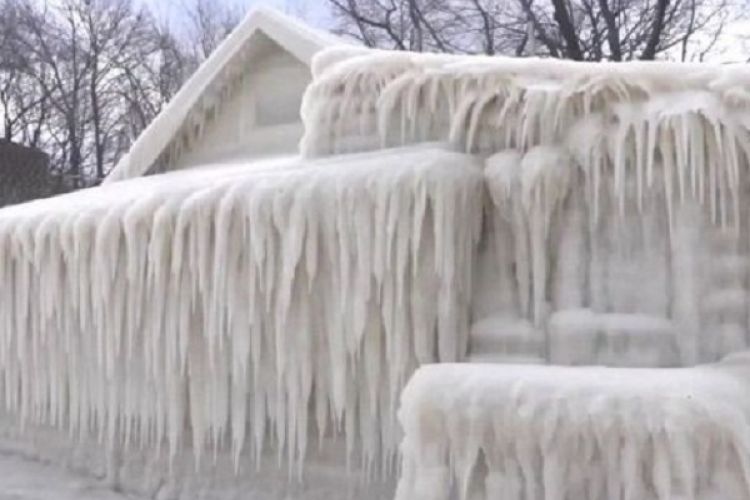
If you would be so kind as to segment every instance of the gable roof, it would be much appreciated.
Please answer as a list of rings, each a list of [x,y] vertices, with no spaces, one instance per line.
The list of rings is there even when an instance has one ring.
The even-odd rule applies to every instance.
[[[261,33],[305,64],[310,66],[313,55],[325,47],[346,43],[332,34],[312,28],[297,20],[274,9],[266,7],[256,7],[251,10],[245,18],[200,66],[131,146],[127,154],[123,156],[104,181],[106,183],[143,175],[157,160],[178,134],[190,116],[200,112],[202,102],[228,79],[235,61],[243,61],[243,55],[249,52],[257,39],[254,35]]]

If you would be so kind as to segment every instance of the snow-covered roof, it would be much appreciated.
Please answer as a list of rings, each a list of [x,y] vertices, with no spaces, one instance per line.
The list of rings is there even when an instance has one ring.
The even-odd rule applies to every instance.
[[[312,28],[297,20],[274,9],[256,6],[188,80],[148,127],[143,131],[127,153],[117,164],[104,182],[110,182],[143,175],[154,163],[176,137],[184,125],[195,115],[202,115],[210,106],[210,102],[221,90],[242,68],[253,52],[253,47],[261,43],[264,37],[255,36],[261,33],[304,64],[310,66],[314,54],[324,48],[345,43],[333,34]]]

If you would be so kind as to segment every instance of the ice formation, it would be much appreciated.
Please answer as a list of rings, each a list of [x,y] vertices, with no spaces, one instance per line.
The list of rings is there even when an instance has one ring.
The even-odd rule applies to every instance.
[[[74,436],[94,433],[104,445],[164,448],[172,456],[188,442],[199,460],[206,451],[229,447],[238,459],[244,448],[258,456],[270,440],[281,457],[288,456],[290,471],[302,464],[315,421],[319,438],[343,430],[350,458],[360,457],[366,470],[391,467],[399,435],[394,412],[402,386],[419,363],[460,360],[466,352],[473,258],[481,224],[482,176],[477,162],[466,155],[426,147],[308,162],[293,159],[207,168],[129,180],[0,211],[0,402],[24,423],[55,425]]]
[[[749,320],[749,261],[750,71],[746,66],[721,67],[639,63],[619,65],[402,54],[345,49],[327,51],[316,58],[315,78],[305,96],[302,112],[306,130],[301,149],[307,156],[323,156],[437,140],[483,160],[486,191],[482,239],[475,269],[470,361],[579,364],[655,367],[693,366],[747,348]],[[745,392],[748,359],[742,358],[714,366],[645,370],[453,365],[421,367],[403,393],[400,414],[406,436],[402,447],[404,463],[397,499],[498,498],[594,499],[749,498],[750,449],[745,434],[750,413]]]
[[[750,442],[747,431],[750,421],[750,402],[746,393],[750,374],[750,361],[745,354],[732,356],[716,364],[687,368],[661,369],[639,369],[472,364],[443,364],[420,367],[404,390],[398,416],[406,434],[402,446],[404,465],[395,500],[490,499],[600,500],[604,499],[655,500],[687,499],[706,500],[742,500],[750,497]]]
[[[302,113],[306,128],[301,150],[309,157],[437,140],[485,160],[485,180],[490,197],[478,266],[481,283],[473,298],[473,321],[496,324],[530,321],[535,328],[527,344],[536,342],[540,330],[546,339],[535,352],[518,352],[519,356],[582,363],[598,362],[628,365],[683,365],[716,360],[725,354],[746,347],[748,332],[748,172],[750,153],[750,69],[744,65],[720,66],[660,63],[585,64],[562,61],[391,53],[347,48],[329,50],[315,57],[315,78],[304,99]],[[598,331],[589,336],[588,355],[575,357],[564,353],[566,341],[556,335],[577,317],[594,318],[584,327]],[[516,335],[499,327],[495,336]]]

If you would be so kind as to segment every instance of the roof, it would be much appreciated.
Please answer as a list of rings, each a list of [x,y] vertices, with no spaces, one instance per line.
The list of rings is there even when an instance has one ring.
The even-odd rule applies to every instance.
[[[309,67],[314,54],[324,48],[345,43],[333,34],[312,28],[297,20],[276,10],[266,7],[257,7],[252,9],[244,19],[187,81],[132,145],[129,151],[117,164],[104,182],[111,182],[142,175],[153,165],[180,131],[189,117],[203,108],[201,104],[217,86],[222,85],[235,61],[242,61],[244,56],[252,49],[255,34],[262,33]]]

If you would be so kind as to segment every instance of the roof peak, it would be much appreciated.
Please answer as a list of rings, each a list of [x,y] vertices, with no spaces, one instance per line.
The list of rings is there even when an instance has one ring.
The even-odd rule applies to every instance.
[[[247,53],[249,41],[258,33],[264,34],[283,49],[309,67],[312,62],[313,55],[324,48],[347,43],[337,36],[309,26],[300,20],[278,10],[267,6],[254,6],[240,23],[186,82],[163,110],[140,135],[130,148],[128,153],[120,160],[104,182],[110,182],[143,175],[158,159],[182,128],[186,119],[202,100],[207,91],[219,84],[225,69],[239,60]]]

